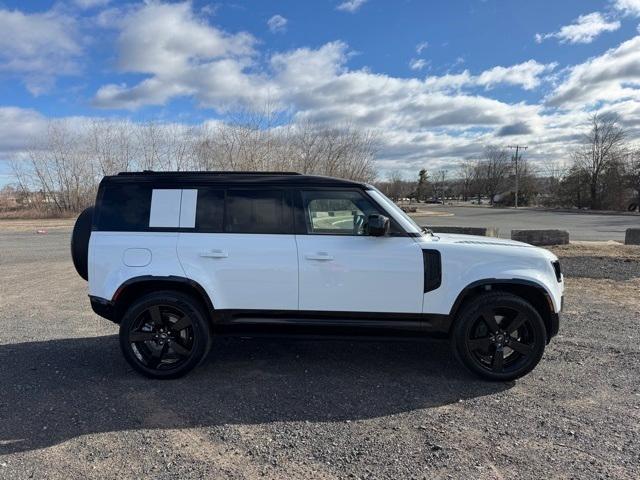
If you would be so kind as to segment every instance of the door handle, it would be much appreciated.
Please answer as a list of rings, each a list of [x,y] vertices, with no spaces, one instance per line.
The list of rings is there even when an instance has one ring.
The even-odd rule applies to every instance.
[[[229,256],[227,252],[223,250],[219,249],[211,249],[213,250],[202,252],[200,252],[199,256],[205,258],[226,258]]]
[[[324,261],[330,261],[334,260],[333,256],[330,255],[326,252],[319,252],[315,254],[306,254],[305,257],[307,260]]]

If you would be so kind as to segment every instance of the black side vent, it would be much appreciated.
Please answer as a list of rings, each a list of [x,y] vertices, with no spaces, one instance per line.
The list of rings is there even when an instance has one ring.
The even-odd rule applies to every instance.
[[[552,264],[555,274],[557,281],[560,282],[562,281],[562,273],[560,263],[559,261],[553,261]]]
[[[424,270],[424,293],[432,291],[440,287],[442,278],[441,257],[440,252],[436,250],[423,250]]]

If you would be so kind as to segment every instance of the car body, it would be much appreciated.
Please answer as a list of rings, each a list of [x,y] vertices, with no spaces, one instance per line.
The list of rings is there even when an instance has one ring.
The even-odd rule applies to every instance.
[[[166,308],[164,335],[171,332],[185,302],[197,305],[195,317],[204,317],[206,344],[217,334],[307,334],[411,336],[439,335],[453,339],[456,327],[459,318],[466,315],[488,298],[503,299],[510,306],[496,307],[494,330],[486,335],[510,341],[498,327],[523,316],[536,317],[525,336],[523,326],[513,334],[536,342],[536,357],[558,330],[564,284],[557,258],[549,251],[518,242],[493,238],[427,233],[390,200],[371,185],[341,179],[285,173],[179,172],[140,172],[105,177],[100,185],[94,210],[86,215],[85,224],[90,223],[90,234],[84,236],[88,250],[77,255],[85,255],[91,305],[96,313],[121,325],[121,342],[126,358],[136,366],[136,342],[129,342],[125,329],[137,328],[149,355],[155,351],[151,342],[161,340],[158,316],[155,321],[144,311],[136,312],[145,326],[133,327],[132,312],[144,298],[162,292],[175,292],[180,298]],[[517,378],[536,365],[498,374],[468,365],[459,334],[457,351],[464,364],[481,375],[498,380]],[[137,369],[157,378],[180,376],[196,364],[187,368]],[[194,323],[188,333],[181,332],[183,344],[193,345]],[[501,352],[506,346],[491,343],[482,353]],[[527,303],[527,307],[518,307],[517,299]]]

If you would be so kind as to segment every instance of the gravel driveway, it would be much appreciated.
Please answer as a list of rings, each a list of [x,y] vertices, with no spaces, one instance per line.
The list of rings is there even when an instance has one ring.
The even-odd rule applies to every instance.
[[[243,339],[219,341],[206,364],[184,379],[165,382],[149,381],[133,373],[122,358],[117,345],[117,327],[92,314],[86,296],[86,284],[76,275],[68,256],[69,231],[52,231],[47,235],[0,231],[0,479],[53,478],[345,478],[621,478],[640,478],[640,273],[640,256],[630,255],[623,268],[615,256],[580,255],[567,259],[568,291],[560,336],[551,343],[540,366],[527,377],[512,383],[488,383],[474,378],[454,362],[446,343],[435,341],[405,342],[292,341]]]

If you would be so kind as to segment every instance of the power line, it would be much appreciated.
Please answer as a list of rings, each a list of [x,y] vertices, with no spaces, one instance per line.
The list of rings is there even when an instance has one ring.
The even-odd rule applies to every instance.
[[[514,158],[515,166],[515,208],[518,208],[518,155],[520,150],[525,150],[529,147],[517,145],[513,146],[511,145],[507,148],[516,150]]]

